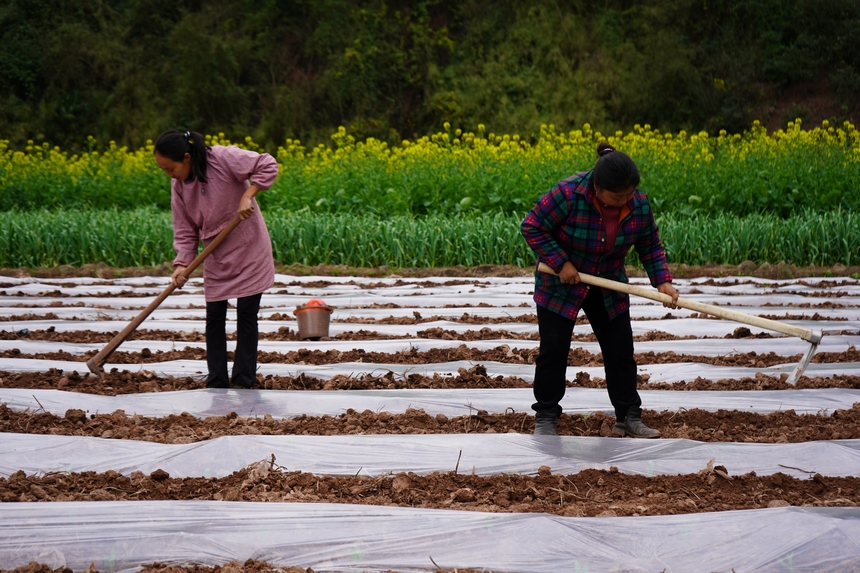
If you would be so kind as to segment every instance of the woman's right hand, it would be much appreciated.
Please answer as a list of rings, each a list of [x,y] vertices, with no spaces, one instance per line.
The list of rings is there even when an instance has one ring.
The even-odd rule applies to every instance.
[[[182,274],[186,269],[188,267],[182,266],[177,266],[172,276],[172,282],[176,287],[181,289],[187,281],[187,277]]]
[[[567,260],[564,264],[559,275],[559,277],[562,283],[571,284],[578,284],[580,280],[579,274],[577,270],[571,262]]]

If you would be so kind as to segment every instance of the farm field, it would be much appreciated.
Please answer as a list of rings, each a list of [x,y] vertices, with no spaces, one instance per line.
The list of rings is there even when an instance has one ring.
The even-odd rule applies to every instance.
[[[785,381],[808,346],[806,341],[633,298],[631,308],[645,420],[664,434],[660,441],[608,438],[614,420],[605,390],[600,352],[586,321],[575,328],[559,437],[532,436],[531,386],[538,341],[530,273],[505,277],[392,277],[278,276],[261,309],[258,387],[252,390],[205,390],[202,283],[197,279],[167,299],[109,359],[104,380],[89,374],[85,363],[164,288],[168,278],[2,278],[0,288],[0,423],[4,445],[0,454],[0,552],[3,570],[58,570],[132,571],[146,565],[198,571],[230,563],[223,571],[295,567],[317,571],[731,571],[852,571],[860,543],[860,352],[860,280],[843,276],[780,280],[737,276],[676,279],[683,297],[822,331],[825,335],[805,374],[794,387]],[[313,297],[335,307],[327,338],[300,341],[293,310]]]
[[[0,573],[784,573],[860,573],[860,39],[860,1],[583,3],[545,2],[184,2],[175,11],[152,10],[151,0],[87,3],[10,1],[0,9],[0,298]],[[556,436],[536,436],[532,402],[540,340],[533,297],[536,251],[523,217],[560,182],[593,170],[609,144],[612,178],[592,177],[599,218],[571,216],[573,203],[545,202],[547,227],[582,239],[607,264],[613,237],[654,229],[648,209],[604,226],[599,188],[620,191],[633,183],[647,198],[666,261],[684,298],[794,326],[798,338],[633,297],[631,313],[644,422],[662,433],[659,441],[617,438],[600,347],[586,317],[579,317],[567,363],[567,386]],[[256,380],[252,388],[208,389],[202,264],[185,287],[166,297],[173,262],[211,239],[233,184],[258,186],[251,211],[264,217],[277,279],[262,299]],[[101,376],[88,363],[156,298],[161,305],[110,356]],[[332,306],[324,335],[303,334],[301,309],[314,298]],[[213,264],[256,258],[244,240],[267,241],[245,224]],[[632,283],[653,291],[643,269],[654,259],[631,248],[623,262]],[[199,152],[216,146],[238,146],[240,157],[209,162]],[[234,359],[236,309],[228,308],[229,360]]]

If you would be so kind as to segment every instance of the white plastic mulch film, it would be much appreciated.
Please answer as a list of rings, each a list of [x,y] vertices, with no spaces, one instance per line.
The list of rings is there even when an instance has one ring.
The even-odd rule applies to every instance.
[[[860,547],[860,508],[785,508],[654,517],[568,518],[544,514],[507,514],[312,503],[182,502],[81,502],[11,505],[0,522],[0,550],[9,563],[26,563],[29,559],[81,572],[93,563],[101,570],[132,571],[141,563],[183,564],[189,562],[212,565],[252,558],[280,566],[310,563],[315,571],[398,571],[402,573],[436,571],[433,561],[450,572],[456,567],[481,571],[550,573],[588,571],[629,571],[647,573],[666,571],[748,571],[781,573],[785,571],[855,571]]]
[[[48,472],[116,471],[127,476],[138,470],[148,474],[160,468],[174,477],[222,477],[274,455],[279,465],[288,469],[336,476],[374,476],[409,471],[419,474],[459,469],[476,475],[537,474],[540,467],[547,464],[555,473],[570,474],[591,468],[608,470],[614,465],[621,472],[647,475],[693,474],[705,468],[709,460],[716,459],[736,476],[753,471],[762,476],[780,472],[804,479],[816,473],[831,476],[855,476],[860,474],[860,440],[821,441],[779,444],[716,442],[670,439],[649,441],[567,436],[553,437],[512,434],[293,436],[230,436],[189,444],[164,444],[87,437],[8,434],[4,439],[0,468],[2,476],[21,469],[28,474]]]
[[[543,514],[489,513],[307,503],[182,502],[0,503],[0,568],[16,568],[34,561],[75,570],[132,571],[147,563],[216,565],[253,558],[277,565],[310,567],[317,571],[434,571],[437,567],[515,572],[572,571],[856,571],[860,560],[860,511],[856,508],[781,508],[650,517],[570,518]],[[687,440],[650,441],[506,434],[287,436],[229,436],[188,445],[65,436],[5,434],[0,449],[0,474],[97,471],[166,471],[173,477],[220,477],[272,455],[287,469],[333,475],[447,472],[455,466],[478,475],[535,474],[542,464],[561,474],[596,468],[648,475],[696,473],[714,459],[736,473],[860,476],[860,439],[786,444],[704,443]],[[470,342],[422,338],[419,332],[435,327],[460,334],[485,327],[517,334],[537,333],[536,324],[516,319],[533,314],[532,277],[387,279],[277,276],[278,285],[263,296],[260,330],[297,329],[294,307],[318,297],[333,307],[330,335],[361,330],[410,338],[351,341],[260,342],[260,351],[279,352],[307,349],[393,352],[467,346],[480,349],[537,347],[537,340],[503,339]],[[531,389],[415,390],[316,392],[206,390],[110,396],[0,387],[0,402],[13,409],[64,414],[67,409],[157,417],[185,412],[201,417],[236,413],[243,416],[337,415],[349,409],[401,413],[412,407],[452,416],[476,411],[529,413]],[[166,286],[165,276],[113,280],[4,278],[0,294],[0,330],[19,335],[0,342],[0,351],[16,350],[32,355],[63,350],[75,358],[104,345],[28,340],[26,331],[53,328],[56,332],[119,331]],[[844,352],[860,343],[860,281],[843,278],[776,281],[743,277],[675,281],[683,297],[824,332],[819,352]],[[631,315],[636,336],[658,331],[685,339],[636,342],[636,352],[676,352],[678,362],[639,366],[655,383],[790,374],[797,362],[768,367],[729,367],[687,362],[683,355],[722,356],[754,352],[791,357],[805,352],[809,343],[795,338],[725,338],[743,324],[707,318],[632,297]],[[661,411],[688,409],[815,413],[853,407],[860,391],[842,389],[714,392],[655,391],[642,388],[643,408]],[[327,379],[337,375],[454,375],[477,364],[462,361],[421,365],[346,363],[321,365],[261,364],[260,373]],[[202,332],[205,315],[201,283],[194,279],[180,294],[169,297],[140,329]],[[612,412],[604,389],[569,389],[562,404],[567,413]],[[105,367],[165,376],[203,375],[205,361],[178,361]],[[0,372],[87,371],[84,362],[2,358]],[[150,340],[125,341],[123,351],[204,348],[205,344]],[[821,377],[860,374],[857,363],[812,363],[806,374]],[[484,362],[488,374],[533,379],[533,365]],[[416,313],[431,321],[405,325],[375,322],[388,317],[413,317]],[[504,320],[490,325],[457,321],[463,314]],[[569,368],[569,379],[581,372],[603,377],[602,368]],[[600,352],[596,343],[575,343],[591,353]],[[589,325],[577,325],[575,334],[590,333]],[[747,325],[753,335],[766,331]]]

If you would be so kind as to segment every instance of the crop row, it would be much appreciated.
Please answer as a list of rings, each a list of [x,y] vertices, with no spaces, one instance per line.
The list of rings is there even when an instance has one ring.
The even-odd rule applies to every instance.
[[[273,188],[258,196],[263,208],[320,213],[344,212],[375,215],[379,217],[501,213],[524,214],[540,196],[561,179],[594,166],[596,142],[606,140],[632,156],[641,169],[642,185],[658,214],[724,213],[744,216],[750,213],[772,213],[786,218],[801,209],[860,211],[860,133],[849,121],[836,128],[827,123],[806,131],[798,120],[785,129],[770,134],[757,122],[744,134],[662,133],[645,124],[627,133],[601,134],[588,127],[561,134],[546,125],[533,143],[516,136],[487,133],[482,125],[473,133],[445,126],[445,131],[392,147],[376,139],[357,141],[342,128],[332,136],[331,145],[307,149],[298,141],[290,140],[273,152],[282,171]],[[169,209],[169,180],[159,171],[153,159],[151,142],[134,151],[111,143],[101,152],[97,141],[89,139],[91,151],[74,156],[46,144],[13,151],[0,139],[0,210],[55,208],[133,208],[144,206]],[[207,137],[208,144],[232,144],[223,134]],[[249,137],[238,145],[260,150]]]
[[[282,264],[299,263],[309,265],[324,264],[375,267],[386,265],[396,268],[496,264],[529,267],[535,259],[518,231],[522,217],[502,214],[452,217],[433,215],[422,217],[394,216],[382,220],[372,215],[326,214],[305,211],[269,211],[265,213],[276,260]],[[838,210],[820,213],[808,210],[786,219],[770,214],[753,214],[741,219],[723,213],[709,216],[665,214],[657,219],[670,262],[698,265],[710,263],[738,264],[746,260],[775,263],[782,261],[797,265],[856,265],[860,260],[860,241],[856,240],[860,223],[860,213]],[[128,210],[69,210],[18,212],[0,212],[0,267],[49,267],[66,264],[74,266],[102,262],[115,267],[156,266],[173,259],[170,213],[152,208]],[[639,263],[631,252],[630,265]]]

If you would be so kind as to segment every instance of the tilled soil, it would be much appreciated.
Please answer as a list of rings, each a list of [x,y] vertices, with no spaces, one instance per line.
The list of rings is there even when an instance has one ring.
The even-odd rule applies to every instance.
[[[397,413],[349,410],[337,416],[300,416],[287,419],[276,419],[269,415],[261,417],[241,417],[234,414],[199,418],[187,413],[156,418],[127,414],[121,410],[108,414],[87,414],[81,409],[68,409],[63,417],[48,413],[14,411],[0,403],[0,432],[98,437],[108,439],[125,439],[171,444],[187,444],[225,436],[250,435],[448,434],[533,433],[534,417],[527,413],[491,414],[480,409],[469,415],[450,417],[440,413],[432,416],[421,409],[409,409],[404,413]],[[694,408],[677,412],[658,412],[645,410],[643,418],[649,426],[659,430],[664,438],[677,438],[708,442],[796,443],[817,440],[860,439],[860,402],[851,409],[813,414],[798,414],[791,410],[760,414],[748,412],[720,410],[711,412]],[[588,415],[563,414],[558,421],[558,435],[611,437],[615,418],[600,412]]]
[[[336,375],[329,379],[322,379],[303,374],[296,376],[259,375],[255,388],[269,390],[364,390],[421,388],[425,389],[482,388],[530,388],[532,384],[521,378],[513,376],[489,376],[485,366],[478,364],[469,369],[459,368],[456,375],[447,376],[439,374],[428,376],[418,374],[396,375],[392,372],[351,376]],[[52,368],[45,372],[8,373],[0,371],[0,388],[56,389],[87,394],[114,395],[200,389],[205,388],[205,377],[174,377],[160,378],[153,371],[123,372],[114,368],[100,376],[93,375],[82,368],[83,375],[77,371],[65,372],[60,369]],[[824,378],[803,376],[794,385],[787,382],[785,373],[777,377],[758,373],[753,377],[714,380],[698,377],[690,381],[666,382],[650,382],[647,374],[639,374],[640,389],[687,391],[714,390],[778,390],[828,388],[860,388],[860,376],[842,375]],[[567,387],[605,388],[605,378],[591,376],[585,372],[578,372],[575,379],[567,381]]]
[[[145,500],[200,500],[278,502],[322,502],[494,512],[540,512],[567,516],[594,517],[684,514],[784,506],[855,506],[860,499],[860,478],[813,475],[811,479],[801,480],[779,473],[759,477],[753,472],[734,477],[726,467],[709,463],[696,474],[653,477],[625,474],[612,467],[608,471],[589,469],[570,475],[553,474],[549,466],[541,466],[537,476],[517,475],[479,476],[454,472],[419,475],[410,472],[372,477],[335,477],[288,470],[277,465],[275,460],[262,460],[223,478],[172,478],[162,469],[146,475],[138,471],[127,477],[113,471],[53,474],[27,477],[22,470],[0,480],[0,500],[7,502],[35,502]]]
[[[312,568],[274,566],[264,562],[249,559],[242,563],[231,561],[223,565],[217,565],[212,567],[199,565],[184,566],[166,565],[162,563],[154,563],[142,565],[138,572],[143,573],[315,573]],[[4,569],[0,566],[0,573],[74,573],[70,568],[62,567],[53,569],[48,565],[36,563],[31,563],[26,566],[10,569]],[[93,562],[86,573],[102,573]],[[470,569],[459,569],[457,573],[480,573]],[[449,573],[438,569],[436,573]],[[383,573],[397,573],[392,570]],[[492,573],[490,570],[482,573]]]
[[[137,573],[315,573],[312,568],[275,566],[268,563],[249,559],[242,563],[231,561],[222,565],[211,566],[193,565],[186,566],[166,565],[158,562],[142,565]],[[44,564],[33,563],[13,569],[6,569],[0,568],[0,573],[74,573],[71,569],[63,567],[54,569]],[[485,569],[480,571],[460,568],[451,572],[444,569],[438,569],[433,573],[493,573],[493,571]],[[93,563],[86,573],[102,573]],[[398,573],[391,569],[380,573]]]
[[[409,267],[404,268],[378,267],[354,267],[343,265],[322,264],[311,266],[298,263],[276,266],[276,273],[291,276],[315,276],[411,278],[426,278],[449,277],[453,280],[478,277],[520,277],[533,275],[535,269],[508,265],[485,265],[425,268]],[[860,266],[798,266],[782,263],[774,264],[745,261],[738,265],[717,264],[697,265],[670,263],[669,267],[674,277],[682,278],[738,276],[734,284],[749,282],[744,276],[772,279],[798,278],[802,282],[817,281],[816,277],[829,276],[834,281],[860,273]],[[20,268],[0,268],[0,276],[17,277],[37,277],[42,279],[76,277],[90,277],[106,279],[133,277],[169,276],[175,271],[169,263],[153,266],[131,267],[111,267],[103,263],[81,265],[80,267],[60,265],[54,267]],[[646,277],[645,271],[629,266],[627,273],[629,277]],[[192,276],[202,276],[202,269],[197,269]],[[710,280],[702,284],[716,284],[716,281]],[[310,283],[295,281],[302,286]]]
[[[363,349],[342,350],[316,350],[304,349],[281,352],[258,351],[258,363],[321,365],[336,363],[355,362],[378,364],[429,364],[456,361],[491,362],[522,364],[533,364],[538,352],[538,348],[512,348],[506,344],[487,350],[472,348],[460,343],[458,347],[429,349],[422,351],[415,348],[396,352],[367,351]],[[762,353],[752,352],[718,356],[708,356],[649,351],[635,354],[638,365],[685,363],[697,363],[721,366],[736,366],[761,368],[800,361],[803,355],[780,355],[774,352]],[[167,351],[143,349],[139,352],[116,351],[110,355],[110,362],[116,364],[145,364],[179,360],[205,360],[205,348],[184,347],[184,349]],[[0,358],[27,358],[32,359],[85,362],[97,353],[97,349],[74,355],[65,351],[38,353],[26,353],[14,348],[0,352]],[[860,351],[853,348],[843,352],[819,352],[814,354],[811,361],[815,363],[834,363],[855,362],[860,360]],[[602,356],[580,348],[572,348],[567,361],[569,366],[603,366]],[[232,361],[232,353],[227,355]]]

